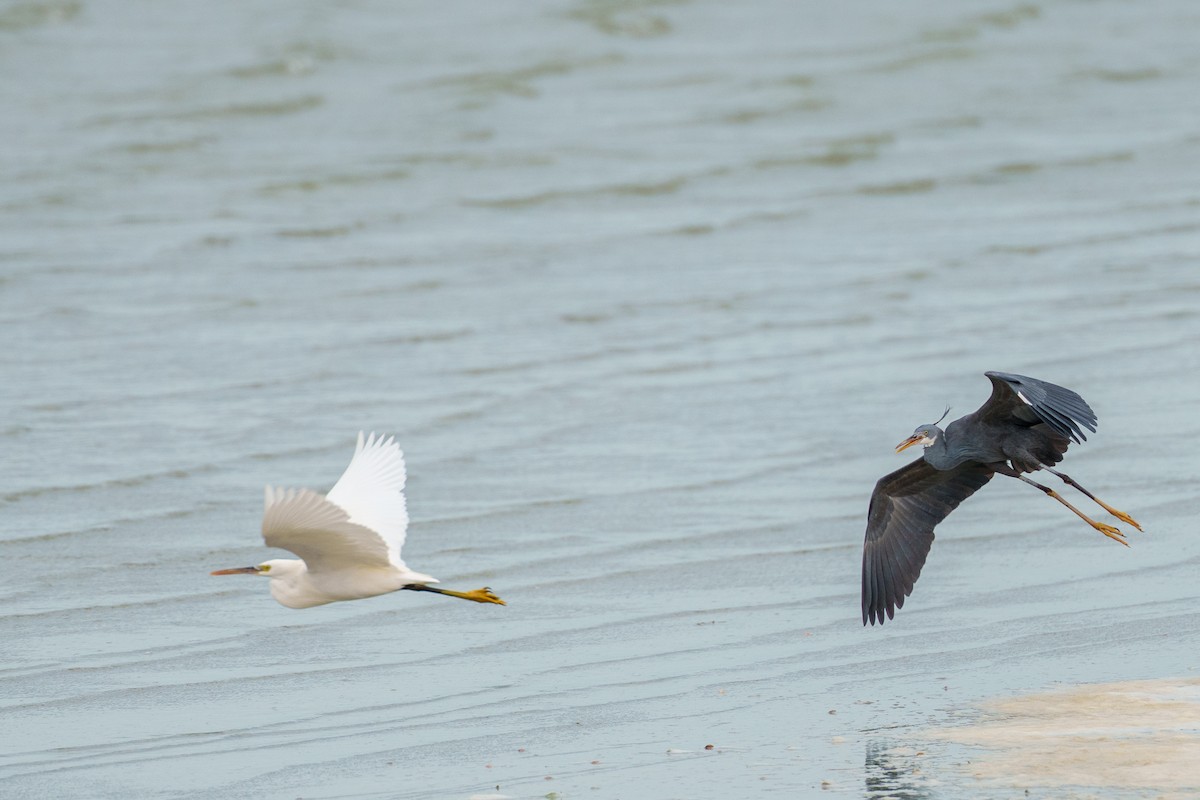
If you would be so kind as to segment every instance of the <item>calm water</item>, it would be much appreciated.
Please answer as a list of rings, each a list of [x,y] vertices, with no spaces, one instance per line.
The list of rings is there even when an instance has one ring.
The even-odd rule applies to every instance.
[[[1191,677],[1200,651],[1195,412],[1200,380],[1199,14],[1193,2],[952,3],[735,3],[601,0],[514,3],[216,2],[189,6],[108,0],[34,1],[0,9],[0,209],[0,543],[0,781],[9,797],[380,798],[720,798],[761,796],[996,797],[969,769],[978,752],[926,732],[968,719],[983,700],[1089,682]],[[1099,413],[1101,431],[1067,457],[1069,474],[1146,525],[1126,551],[1027,487],[1000,478],[946,521],[910,606],[882,630],[860,627],[858,574],[867,499],[876,478],[905,462],[891,447],[948,405],[965,414],[988,396],[987,368],[1031,374],[1076,388]],[[209,577],[208,571],[266,559],[258,533],[263,483],[328,488],[345,467],[358,429],[395,432],[408,455],[411,528],[405,559],[454,588],[493,585],[508,608],[406,594],[297,612],[275,605],[263,580]],[[1087,796],[1125,797],[1128,790],[1094,785]]]

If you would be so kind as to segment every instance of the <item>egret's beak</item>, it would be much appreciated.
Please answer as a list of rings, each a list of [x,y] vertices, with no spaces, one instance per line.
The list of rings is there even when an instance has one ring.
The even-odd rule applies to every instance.
[[[261,569],[257,566],[251,566],[247,567],[223,569],[211,572],[210,575],[218,576],[219,575],[248,574],[258,574]]]
[[[920,434],[914,434],[896,446],[895,452],[898,453],[922,441],[924,437]]]

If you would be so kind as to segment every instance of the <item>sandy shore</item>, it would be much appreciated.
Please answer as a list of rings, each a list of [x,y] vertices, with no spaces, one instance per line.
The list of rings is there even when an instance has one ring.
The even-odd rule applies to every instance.
[[[1118,682],[1072,687],[989,702],[983,708],[984,716],[974,724],[938,729],[936,738],[986,749],[970,761],[969,770],[976,779],[996,785],[1018,788],[1078,787],[1099,790],[1158,790],[1171,797],[1195,796],[1200,787],[1200,678]]]

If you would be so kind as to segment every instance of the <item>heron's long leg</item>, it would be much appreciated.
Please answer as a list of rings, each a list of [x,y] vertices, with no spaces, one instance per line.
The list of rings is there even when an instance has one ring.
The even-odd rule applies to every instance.
[[[1094,528],[1108,537],[1125,545],[1129,546],[1120,530],[1112,526],[1095,521],[1080,511],[1050,488],[1027,478],[1019,472],[1012,475],[1042,491],[1048,496],[1058,501]],[[1008,471],[1003,474],[1010,474]]]
[[[403,590],[424,591],[473,601],[481,603],[492,603],[502,605],[507,605],[504,601],[492,593],[490,587],[485,587],[467,592],[461,592],[420,584],[409,584],[400,588]]]
[[[1131,525],[1141,532],[1142,528],[1139,523],[1126,513],[1112,507],[1098,498],[1076,482],[1069,476],[1043,464],[1043,468],[1062,479],[1065,483],[1073,487],[1091,499],[1103,508],[1110,514],[1119,519]]]

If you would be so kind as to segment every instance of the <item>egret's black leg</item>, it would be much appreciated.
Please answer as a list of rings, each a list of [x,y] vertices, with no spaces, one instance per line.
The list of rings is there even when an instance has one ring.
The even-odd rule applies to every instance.
[[[424,591],[473,601],[481,603],[490,603],[506,605],[504,601],[492,593],[489,587],[485,587],[467,592],[459,592],[451,590],[438,588],[423,584],[411,584],[401,587],[401,590]]]
[[[1076,508],[1048,486],[1043,485],[1027,478],[1018,471],[1001,462],[997,464],[988,465],[998,473],[1017,478],[1026,483],[1033,486],[1065,506],[1095,529],[1108,537],[1128,547],[1128,543],[1119,529],[1109,525],[1095,521]]]
[[[1048,466],[1043,465],[1043,468],[1062,479],[1065,483],[1073,487],[1091,499],[1115,517],[1131,525],[1141,532],[1142,530],[1140,524],[1126,513],[1112,507],[1098,498],[1076,482],[1071,477]]]

